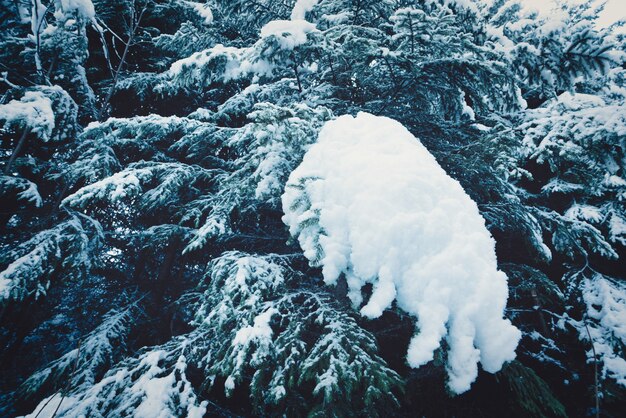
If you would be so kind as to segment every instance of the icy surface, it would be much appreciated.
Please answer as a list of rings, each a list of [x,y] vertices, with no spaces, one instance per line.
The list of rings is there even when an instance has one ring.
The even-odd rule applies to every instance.
[[[497,269],[495,246],[476,205],[457,182],[449,177],[423,145],[397,121],[360,112],[356,118],[348,115],[327,123],[320,133],[318,142],[309,149],[300,166],[291,173],[282,201],[285,214],[283,220],[289,227],[292,236],[297,237],[305,255],[313,265],[321,266],[326,284],[335,284],[343,273],[347,281],[350,298],[356,307],[362,304],[362,287],[370,282],[373,286],[372,295],[361,309],[361,314],[369,318],[377,318],[396,301],[397,306],[417,319],[417,331],[409,346],[407,360],[413,368],[430,362],[445,337],[447,346],[449,386],[456,393],[467,391],[477,375],[479,360],[485,370],[492,373],[500,370],[504,362],[514,359],[520,332],[503,315],[508,295],[507,276]]]

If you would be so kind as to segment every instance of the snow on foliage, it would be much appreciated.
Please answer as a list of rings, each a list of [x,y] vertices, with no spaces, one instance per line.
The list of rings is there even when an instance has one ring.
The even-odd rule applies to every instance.
[[[217,69],[221,70],[208,81],[216,81],[221,80],[225,81],[238,78],[241,73],[239,62],[241,56],[245,50],[234,47],[227,47],[219,44],[209,49],[195,53],[189,57],[177,61],[172,64],[168,72],[169,76],[174,79],[184,77],[189,84],[205,78],[205,73],[209,74]],[[211,71],[205,71],[206,66],[210,66]]]
[[[579,93],[575,94],[565,92],[541,108],[528,112],[527,118],[528,122],[519,128],[526,130],[524,142],[528,153],[539,162],[549,162],[554,168],[557,158],[564,158],[568,160],[576,160],[589,151],[604,153],[607,163],[612,165],[611,175],[623,164],[619,159],[621,148],[618,139],[626,136],[626,108],[619,103],[613,104],[605,102],[601,97]],[[595,160],[583,160],[588,162],[588,173],[592,174],[595,170]]]
[[[0,175],[0,196],[5,196],[9,193],[13,192],[16,193],[18,199],[24,201],[29,202],[36,207],[41,207],[43,203],[42,197],[39,193],[38,188],[36,184],[26,179],[18,177],[13,177],[2,175]]]
[[[408,2],[384,0],[180,0],[170,1],[20,0],[0,5],[3,98],[0,102],[0,152],[5,174],[0,179],[0,243],[0,338],[3,369],[0,416],[16,416],[37,407],[31,416],[390,416],[494,416],[504,410],[515,416],[593,415],[594,383],[604,416],[619,416],[624,387],[624,285],[619,268],[626,241],[626,199],[624,39],[593,22],[600,8],[588,2],[560,6],[556,17],[532,16],[515,0],[429,0]],[[478,387],[468,396],[453,397],[441,381],[447,367],[451,392],[467,391],[481,364],[502,384]],[[302,252],[284,244],[289,234],[281,220],[283,194],[290,228],[317,269],[310,269]],[[336,114],[355,114],[360,111],[396,118],[413,136],[395,122],[362,114],[331,122],[316,145],[321,127]],[[524,333],[517,349],[518,331],[502,316],[505,304],[512,322]],[[497,241],[498,265],[487,227]],[[135,300],[137,309],[115,310]],[[603,382],[593,382],[595,364]],[[584,265],[586,273],[570,279]]]
[[[114,309],[109,312],[102,323],[92,331],[81,339],[78,347],[68,352],[31,376],[22,384],[19,391],[21,397],[28,397],[35,394],[47,385],[51,385],[57,389],[67,385],[67,380],[70,379],[72,388],[86,389],[95,384],[98,378],[116,360],[114,354],[116,349],[123,347],[133,319],[138,313],[138,306],[134,303],[120,310]]]
[[[623,386],[626,386],[626,361],[620,348],[626,346],[626,287],[620,282],[600,276],[585,280],[582,287],[583,300],[587,308],[587,315],[596,324],[590,327],[589,331],[596,351],[600,357],[603,364],[602,377],[611,377]]]
[[[378,349],[374,337],[359,326],[351,315],[336,304],[328,294],[299,286],[306,278],[289,267],[289,256],[270,254],[263,257],[231,250],[210,262],[204,293],[196,305],[196,329],[165,344],[142,350],[137,357],[129,358],[115,366],[96,383],[90,381],[110,355],[110,340],[124,338],[127,310],[112,313],[102,325],[84,338],[84,347],[70,352],[27,380],[25,389],[37,390],[41,383],[66,375],[68,367],[78,359],[80,370],[74,377],[74,384],[59,408],[59,417],[102,416],[135,416],[139,417],[204,416],[208,402],[200,402],[187,375],[189,364],[202,370],[205,380],[201,387],[209,389],[221,378],[226,395],[230,396],[239,385],[249,384],[251,400],[259,411],[274,411],[281,416],[304,407],[314,415],[327,416],[332,413],[343,416],[355,411],[384,411],[387,404],[398,404],[394,394],[400,386],[400,378],[377,353]],[[60,397],[43,399],[29,417],[33,417],[50,403],[57,406]]]
[[[77,215],[58,225],[53,228],[39,232],[27,241],[0,256],[0,263],[7,266],[0,274],[0,305],[6,304],[9,300],[20,301],[32,296],[36,298],[46,294],[52,274],[61,270],[66,277],[81,276],[93,265],[92,252],[98,247],[102,232],[98,223],[91,218]]]
[[[76,127],[77,105],[65,90],[58,86],[39,86],[25,92],[19,100],[12,100],[5,104],[0,104],[0,122],[4,123],[4,129],[10,128],[14,130],[27,130],[35,135],[44,142],[66,140],[74,134]]]
[[[208,401],[199,402],[187,377],[187,362],[185,353],[190,350],[187,343],[178,344],[175,339],[172,342],[142,353],[136,358],[129,359],[116,368],[111,370],[102,380],[92,386],[87,386],[84,390],[64,397],[59,392],[42,401],[27,418],[41,416],[42,410],[51,413],[58,407],[56,416],[68,418],[90,416],[130,416],[141,418],[183,416],[193,418],[201,418],[206,411]]]
[[[64,199],[62,204],[71,207],[79,207],[83,208],[98,201],[115,202],[123,199],[141,196],[139,203],[143,209],[154,210],[166,200],[174,200],[195,181],[212,177],[212,171],[204,169],[196,165],[189,165],[177,163],[139,162],[130,165],[126,169],[111,176],[82,188],[73,194]]]
[[[520,332],[502,317],[508,294],[506,275],[497,269],[494,243],[476,206],[457,182],[449,177],[423,145],[397,121],[360,112],[356,117],[347,115],[327,123],[320,133],[318,142],[307,151],[301,164],[291,173],[283,197],[284,222],[289,226],[291,235],[297,237],[305,255],[314,266],[321,266],[326,284],[336,284],[341,274],[345,274],[350,298],[355,306],[361,306],[363,285],[373,284],[372,296],[361,309],[362,316],[377,318],[396,301],[398,307],[416,317],[418,330],[410,344],[406,358],[413,368],[430,362],[445,336],[448,349],[449,387],[456,393],[467,391],[477,376],[479,360],[485,370],[492,373],[499,371],[504,362],[514,359]]]
[[[196,314],[197,332],[206,335],[204,353],[200,361],[208,376],[225,377],[224,388],[227,395],[251,376],[250,388],[253,400],[258,406],[286,408],[295,400],[299,403],[306,399],[307,409],[328,417],[328,413],[343,415],[363,409],[372,415],[374,406],[397,402],[394,393],[400,384],[398,375],[386,366],[385,361],[378,356],[376,343],[372,335],[360,327],[348,313],[338,308],[328,294],[303,287],[301,280],[309,280],[289,267],[288,257],[272,254],[260,256],[233,251],[222,254],[210,264],[209,284]],[[341,405],[353,408],[344,412]],[[362,398],[355,393],[366,393]],[[303,399],[300,394],[309,392]]]
[[[213,82],[226,82],[246,77],[270,77],[293,71],[297,72],[300,67],[307,67],[307,62],[294,61],[294,50],[304,47],[310,39],[311,35],[318,32],[315,25],[304,20],[273,20],[261,28],[259,40],[253,46],[241,48],[219,44],[203,51],[197,52],[189,57],[174,62],[166,74],[164,83],[159,87],[165,90],[171,87],[170,83],[183,86],[196,85],[200,83],[208,85]]]
[[[607,96],[565,92],[536,109],[527,111],[518,129],[523,135],[521,153],[524,157],[549,167],[551,178],[541,187],[542,195],[576,196],[570,207],[565,209],[563,215],[555,211],[535,209],[539,221],[545,230],[550,231],[555,249],[571,258],[593,252],[608,258],[618,259],[618,253],[611,243],[619,243],[624,239],[620,227],[624,220],[620,203],[626,195],[626,182],[622,177],[626,166],[623,158],[626,133],[626,112],[622,99]],[[604,229],[609,230],[608,237],[603,234]]]
[[[27,129],[31,131],[44,141],[50,139],[53,130],[55,126],[55,120],[51,101],[42,91],[27,91],[20,100],[12,100],[6,104],[0,105],[0,120],[4,121],[6,126],[16,128]]]
[[[601,379],[611,378],[621,385],[626,387],[626,361],[624,357],[624,347],[626,343],[626,286],[618,280],[595,272],[579,271],[567,277],[569,289],[575,292],[580,288],[581,294],[581,300],[584,314],[580,321],[569,318],[570,323],[577,329],[580,339],[588,344],[587,355],[589,362],[599,361],[602,366]]]
[[[266,38],[274,35],[278,40],[279,44],[282,49],[290,50],[297,46],[304,44],[307,40],[307,34],[316,30],[316,26],[315,25],[304,20],[276,20],[267,23],[261,30],[260,34],[261,38]]]
[[[311,11],[315,7],[319,0],[296,0],[291,13],[291,20],[301,20],[305,19],[306,13]]]
[[[210,239],[231,231],[230,213],[236,208],[245,212],[265,203],[271,207],[278,207],[280,203],[280,194],[289,174],[298,163],[324,122],[332,116],[329,110],[323,107],[311,108],[303,104],[288,108],[265,103],[261,103],[254,106],[252,111],[248,116],[251,122],[231,134],[224,145],[238,153],[238,158],[232,162],[232,169],[219,174],[215,178],[219,190],[190,203],[186,208],[188,212],[183,219],[192,220],[199,228],[195,237],[186,249],[188,251],[200,248]]]
[[[200,16],[203,20],[204,25],[210,25],[213,21],[213,14],[209,4],[191,1],[184,1],[180,2],[190,7]]]
[[[91,19],[95,17],[95,9],[93,4],[91,0],[60,0],[62,10],[65,14],[74,12],[79,16],[86,19]]]

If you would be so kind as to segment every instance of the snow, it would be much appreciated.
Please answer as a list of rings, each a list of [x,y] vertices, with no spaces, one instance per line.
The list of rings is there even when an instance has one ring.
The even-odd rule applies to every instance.
[[[58,392],[42,400],[32,413],[24,416],[21,418],[51,418],[57,416],[62,416],[67,410],[67,406],[72,405],[77,399],[69,395],[64,397],[60,392]]]
[[[37,207],[41,207],[43,202],[41,197],[38,191],[37,185],[25,179],[25,181],[27,188],[23,191],[18,194],[18,198],[22,200],[30,201],[32,203]]]
[[[210,25],[213,21],[213,15],[209,5],[206,3],[202,3],[190,1],[185,1],[184,3],[192,7],[197,14],[204,19],[204,25]]]
[[[597,16],[597,20],[594,22],[597,27],[602,28],[607,27],[621,19],[626,19],[626,4],[621,0],[607,0],[605,9]],[[554,0],[525,0],[519,3],[521,4],[524,10],[535,10],[541,13],[541,15],[551,18],[552,15],[559,12],[558,3]],[[580,0],[567,0],[566,3],[580,3]]]
[[[0,175],[0,188],[7,188],[22,189],[17,194],[18,199],[29,202],[37,207],[41,207],[43,203],[42,197],[39,193],[38,188],[36,184],[24,178],[7,176]]]
[[[8,103],[0,106],[0,120],[4,120],[8,126],[18,126],[22,129],[28,129],[44,141],[49,140],[55,127],[55,120],[51,100],[39,91],[27,91],[20,100],[12,100]]]
[[[0,271],[0,303],[6,303],[10,298],[17,299],[24,296],[20,295],[26,293],[24,289],[31,278],[27,274],[46,273],[42,270],[41,265],[46,259],[46,244],[36,246],[33,250],[11,262],[3,271]],[[46,292],[48,284],[44,283],[38,285],[34,293],[36,298],[41,294]],[[60,254],[57,249],[57,256]]]
[[[331,25],[337,25],[344,24],[349,21],[352,15],[349,11],[344,11],[339,13],[333,14],[323,14],[320,20],[323,21],[327,22]]]
[[[293,7],[291,15],[291,20],[304,20],[306,13],[311,11],[317,4],[319,0],[297,0]]]
[[[615,137],[621,137],[626,135],[626,106],[608,104],[600,97],[579,93],[573,94],[565,92],[541,107],[526,112],[527,123],[521,125],[519,129],[525,133],[523,143],[527,149],[526,151],[531,158],[536,158],[540,163],[558,152],[560,156],[576,155],[578,153],[585,153],[587,148],[611,141]],[[614,181],[607,180],[607,186],[614,185]]]
[[[269,22],[261,29],[260,38],[252,47],[244,48],[229,47],[219,44],[203,51],[197,52],[186,58],[181,59],[173,63],[166,74],[169,79],[182,79],[184,84],[191,86],[215,81],[226,82],[239,79],[245,76],[254,75],[253,84],[262,76],[272,76],[274,71],[281,67],[274,62],[275,56],[279,51],[291,51],[295,48],[307,42],[308,34],[318,31],[315,25],[303,20],[275,20]],[[309,68],[310,72],[315,70],[314,66]]]
[[[587,316],[595,323],[587,324],[578,324],[579,332],[582,339],[588,339],[587,331],[589,333],[596,352],[603,364],[602,373],[603,378],[609,377],[615,379],[619,385],[626,386],[626,360],[619,355],[620,349],[626,342],[626,286],[616,281],[610,280],[600,275],[596,276],[590,279],[585,279],[582,284],[583,300],[586,306]],[[593,361],[593,350],[587,351],[589,361]]]
[[[132,389],[134,393],[143,393],[141,401],[133,412],[133,416],[139,418],[167,418],[173,416],[172,412],[168,407],[172,402],[172,394],[177,394],[180,398],[180,404],[175,407],[182,407],[189,416],[202,416],[206,411],[206,401],[196,406],[196,397],[187,381],[179,379],[177,375],[184,376],[187,367],[185,357],[181,355],[177,360],[172,372],[163,376],[164,371],[159,363],[166,358],[168,353],[162,350],[149,353],[143,357],[139,367],[145,367],[149,370],[144,374],[133,384]]]
[[[443,0],[443,4],[447,6],[454,6],[474,12],[478,12],[478,7],[475,0]],[[427,0],[427,4],[437,3],[437,1],[433,0]]]
[[[233,345],[241,345],[246,346],[250,344],[254,341],[271,340],[273,332],[269,324],[273,316],[279,312],[275,309],[271,308],[256,317],[252,326],[248,326],[238,330],[233,340]]]
[[[460,99],[462,115],[466,116],[469,120],[475,120],[475,113],[473,109],[467,104],[466,99],[466,93],[462,91],[460,91]]]
[[[186,376],[187,362],[185,356],[180,354],[170,368],[166,366],[173,353],[160,349],[143,354],[136,363],[131,361],[132,369],[121,367],[114,372],[104,376],[101,381],[90,387],[84,392],[64,397],[57,416],[70,417],[81,417],[97,415],[99,411],[106,411],[108,416],[131,416],[139,418],[166,418],[177,416],[200,418],[206,413],[208,401],[199,402]],[[59,403],[54,399],[49,404],[45,398],[27,418],[55,416],[54,412]],[[56,394],[57,399],[61,400],[60,394]]]
[[[610,218],[609,224],[609,228],[610,238],[613,242],[619,242],[626,247],[626,220],[617,214],[613,213]]]
[[[361,314],[369,318],[379,317],[395,301],[398,307],[416,318],[418,331],[411,340],[407,356],[409,364],[416,368],[433,360],[434,351],[440,347],[445,337],[448,348],[449,388],[456,393],[466,392],[477,376],[479,360],[486,371],[493,373],[501,369],[504,362],[514,359],[520,332],[503,315],[508,295],[507,276],[497,269],[495,245],[475,204],[456,181],[449,177],[423,145],[400,124],[394,120],[361,112],[355,117],[345,115],[325,124],[317,142],[307,152],[300,166],[291,173],[282,199],[285,222],[312,265],[321,266],[325,283],[335,285],[342,274],[346,277],[350,298],[356,307],[362,304],[362,287],[370,282],[373,286],[372,296],[361,309]]]
[[[602,221],[604,217],[600,208],[588,205],[574,204],[564,214],[565,218],[572,220],[580,220],[595,223],[603,222]]]
[[[44,20],[47,7],[39,0],[32,1],[30,24],[31,22],[31,30],[33,34],[38,34],[43,26],[42,24]]]
[[[607,174],[604,179],[604,184],[608,187],[614,188],[625,187],[626,185],[626,179],[625,181],[622,177],[615,175],[609,175]]]
[[[0,300],[4,301],[5,300],[9,298],[11,290],[13,286],[13,282],[14,281],[9,278],[5,277],[2,276],[9,276],[3,272],[0,276]],[[13,271],[9,271],[10,274]]]
[[[567,182],[559,178],[552,178],[547,184],[542,187],[541,191],[548,194],[561,193],[566,193],[570,192],[584,189],[584,186],[574,183]]]
[[[149,175],[149,170],[144,169],[130,172],[122,171],[104,179],[84,187],[64,199],[62,204],[66,205],[83,207],[94,199],[109,199],[112,201],[117,201],[129,196],[135,196],[141,192],[140,178]]]
[[[306,43],[307,39],[307,34],[317,30],[315,24],[300,19],[298,20],[276,20],[268,22],[261,30],[260,34],[261,38],[266,38],[270,36],[276,36],[282,49],[287,50],[291,50],[300,45]]]
[[[161,411],[159,407],[166,404],[169,398],[167,390],[176,384],[174,374],[167,375],[159,378],[155,377],[159,368],[158,364],[164,358],[166,353],[162,351],[155,351],[147,355],[142,361],[142,365],[150,367],[150,371],[139,379],[134,386],[145,393],[144,397],[134,412],[137,417],[165,417],[169,416],[168,411]]]
[[[243,73],[242,66],[243,57],[247,50],[233,47],[227,47],[220,43],[209,49],[195,53],[188,57],[174,62],[167,73],[171,77],[177,77],[185,71],[189,71],[191,80],[200,80],[205,77],[203,69],[212,62],[219,60],[224,61],[223,68],[220,74],[216,74],[217,79],[224,82],[241,77]]]
[[[61,7],[65,13],[72,12],[76,12],[80,16],[86,19],[91,19],[95,17],[95,11],[94,6],[90,0],[61,0]]]

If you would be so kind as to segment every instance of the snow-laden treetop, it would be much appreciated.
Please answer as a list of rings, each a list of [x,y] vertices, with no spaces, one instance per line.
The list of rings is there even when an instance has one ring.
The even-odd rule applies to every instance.
[[[320,133],[318,142],[308,150],[301,164],[291,174],[282,199],[285,223],[289,226],[291,235],[297,237],[305,255],[314,266],[321,266],[326,284],[336,284],[343,273],[347,282],[348,295],[356,307],[363,305],[362,287],[369,283],[373,285],[372,295],[361,309],[361,314],[369,318],[376,318],[395,301],[397,306],[417,319],[417,330],[408,349],[407,360],[413,368],[430,362],[445,337],[447,347],[449,388],[456,393],[467,391],[477,376],[479,361],[485,371],[493,372],[500,370],[504,362],[514,359],[520,333],[503,315],[508,295],[507,276],[498,270],[494,242],[477,207],[457,181],[448,176],[424,146],[397,121],[360,112],[356,117],[346,115],[326,123]]]

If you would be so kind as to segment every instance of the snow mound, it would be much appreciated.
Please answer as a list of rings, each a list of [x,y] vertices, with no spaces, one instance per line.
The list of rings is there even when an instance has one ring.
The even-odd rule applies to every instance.
[[[449,386],[456,394],[466,391],[477,377],[479,360],[484,370],[493,373],[501,369],[504,362],[512,360],[521,334],[503,315],[508,295],[507,276],[497,268],[494,242],[476,205],[455,180],[449,177],[423,145],[399,123],[391,119],[360,113],[355,117],[347,115],[326,123],[320,133],[318,142],[309,149],[299,167],[291,173],[282,198],[284,221],[289,227],[292,236],[297,237],[305,255],[314,266],[321,266],[325,282],[332,285],[344,274],[348,285],[350,299],[358,308],[363,302],[361,287],[369,283],[374,287],[371,296],[360,312],[368,318],[377,318],[396,301],[398,307],[415,317],[418,329],[408,348],[407,360],[413,368],[430,362],[445,337],[447,346]]]

